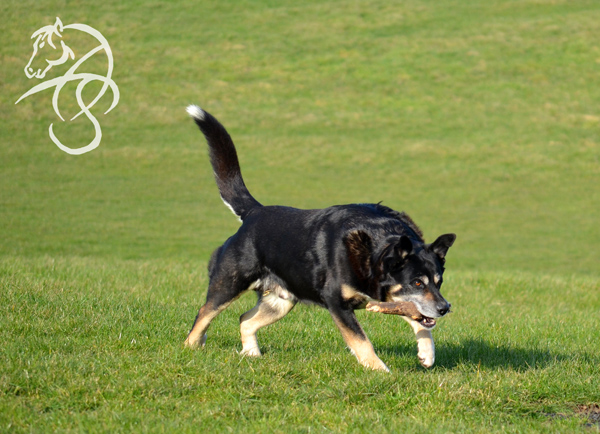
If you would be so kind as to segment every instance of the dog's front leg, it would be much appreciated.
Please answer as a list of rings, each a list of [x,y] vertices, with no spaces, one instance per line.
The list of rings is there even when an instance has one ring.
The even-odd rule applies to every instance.
[[[422,366],[429,369],[435,363],[435,347],[432,335],[431,330],[424,327],[418,322],[413,320],[410,318],[403,316],[402,318],[410,324],[415,334],[418,346],[418,357]]]
[[[388,367],[382,362],[376,354],[371,343],[358,322],[352,309],[337,308],[331,309],[330,307],[329,311],[335,323],[341,332],[344,339],[351,351],[362,365],[375,370],[390,372]]]

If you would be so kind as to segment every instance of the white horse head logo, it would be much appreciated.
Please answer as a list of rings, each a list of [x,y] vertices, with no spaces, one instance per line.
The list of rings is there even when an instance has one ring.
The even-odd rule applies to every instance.
[[[48,71],[55,66],[63,64],[70,60],[75,60],[75,53],[62,39],[63,31],[71,29],[86,33],[94,37],[100,44],[88,52],[75,62],[64,75],[40,83],[33,87],[19,98],[15,104],[27,97],[46,89],[55,87],[52,102],[53,108],[60,119],[64,121],[58,107],[58,100],[61,89],[69,82],[80,80],[76,90],[76,99],[80,110],[71,120],[84,113],[92,123],[95,130],[95,138],[87,145],[80,148],[72,149],[62,144],[55,135],[53,131],[53,123],[49,127],[49,135],[53,142],[61,149],[69,154],[78,155],[91,151],[99,145],[102,135],[100,125],[89,109],[104,95],[109,86],[113,94],[113,101],[105,114],[112,110],[117,104],[120,96],[118,87],[112,79],[113,61],[112,52],[107,41],[101,33],[89,26],[82,24],[63,25],[58,17],[54,25],[45,26],[34,32],[31,38],[34,39],[32,56],[24,69],[26,76],[30,79],[34,78],[43,79]],[[78,68],[88,59],[104,49],[108,62],[107,75],[77,72]],[[104,84],[94,99],[87,106],[82,99],[82,92],[86,85],[93,81],[100,81]],[[33,66],[36,61],[40,63],[40,51],[43,50],[46,64],[37,69]]]
[[[53,66],[63,64],[70,58],[75,60],[75,56],[72,50],[65,44],[63,40],[60,40],[60,46],[62,49],[62,54],[55,60],[50,60],[46,59],[47,65],[43,70],[39,67],[36,72],[32,66],[32,65],[38,54],[38,51],[42,49],[47,45],[56,51],[57,49],[53,42],[53,36],[57,36],[58,38],[62,38],[62,34],[64,27],[60,19],[58,18],[54,25],[45,26],[36,31],[32,36],[32,39],[36,38],[33,44],[33,52],[31,57],[25,68],[25,73],[28,78],[44,78],[46,74]]]

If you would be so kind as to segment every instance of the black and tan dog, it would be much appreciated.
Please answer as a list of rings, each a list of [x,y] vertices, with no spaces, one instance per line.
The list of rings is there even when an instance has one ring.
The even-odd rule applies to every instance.
[[[209,323],[245,290],[255,290],[258,295],[257,305],[240,317],[242,355],[261,356],[256,336],[258,330],[281,319],[300,301],[312,302],[327,308],[348,346],[361,364],[373,369],[389,371],[378,357],[354,314],[355,309],[363,308],[370,301],[411,301],[423,316],[419,321],[404,317],[412,326],[417,338],[420,363],[427,368],[433,365],[435,356],[431,330],[436,324],[435,318],[443,317],[451,307],[440,293],[446,253],[455,240],[455,234],[442,235],[430,244],[425,244],[421,231],[409,216],[378,204],[352,204],[314,210],[304,210],[281,206],[262,206],[249,192],[243,181],[234,144],[226,130],[213,116],[194,105],[187,109],[208,141],[211,161],[221,198],[243,223],[238,231],[213,253],[209,265],[209,284],[206,304],[201,307],[185,343],[191,347],[204,346]]]

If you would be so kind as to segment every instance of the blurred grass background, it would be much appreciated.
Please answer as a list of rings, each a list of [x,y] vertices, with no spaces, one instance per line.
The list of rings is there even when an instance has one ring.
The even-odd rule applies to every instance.
[[[363,2],[208,2],[198,5],[164,2],[41,5],[29,1],[4,3],[2,90],[0,226],[3,232],[0,253],[7,255],[66,255],[141,258],[207,259],[210,252],[237,228],[237,222],[220,203],[201,136],[183,110],[188,103],[196,103],[215,114],[230,131],[238,147],[244,175],[251,191],[263,203],[313,208],[342,203],[379,201],[412,214],[430,240],[445,230],[459,234],[450,260],[453,269],[516,270],[564,274],[597,274],[600,256],[598,220],[600,175],[598,133],[600,126],[598,73],[600,49],[597,43],[599,8],[595,1],[535,1],[446,2]],[[121,91],[120,105],[105,117],[99,107],[96,113],[104,131],[100,148],[77,158],[61,152],[49,141],[47,127],[53,121],[58,135],[76,146],[90,142],[91,125],[60,123],[50,105],[50,90],[13,104],[32,84],[21,71],[31,54],[29,35],[43,24],[53,23],[58,14],[64,23],[85,22],[101,30],[112,45],[115,61],[114,79]],[[67,107],[74,97],[63,91],[61,99]]]

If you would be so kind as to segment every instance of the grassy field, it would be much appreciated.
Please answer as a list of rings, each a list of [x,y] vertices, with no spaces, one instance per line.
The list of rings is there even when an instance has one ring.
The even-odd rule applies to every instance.
[[[0,90],[0,422],[0,432],[314,432],[597,432],[600,400],[600,109],[600,5],[595,1],[306,1],[206,2],[188,6],[173,2],[32,2],[3,2]],[[366,371],[351,357],[326,311],[300,305],[286,319],[258,333],[265,357],[256,360],[240,357],[238,317],[255,302],[250,293],[214,321],[204,352],[184,350],[182,343],[206,292],[206,263],[211,251],[236,230],[239,224],[219,200],[202,138],[184,111],[187,104],[197,103],[221,119],[237,143],[246,184],[261,203],[313,208],[351,202],[379,202],[411,214],[430,240],[447,231],[459,236],[449,255],[444,290],[455,311],[436,328],[436,366],[428,371],[419,367],[413,335],[403,321],[361,312],[359,318],[392,375]],[[112,46],[121,101],[107,116],[95,111],[104,132],[99,148],[78,158],[62,152],[47,137],[50,122],[74,147],[86,144],[94,134],[87,122],[60,123],[51,106],[51,90],[13,103],[33,85],[22,72],[32,52],[30,34],[58,17],[65,23],[86,23],[100,30]],[[74,88],[66,88],[59,101],[66,114],[74,110]]]

